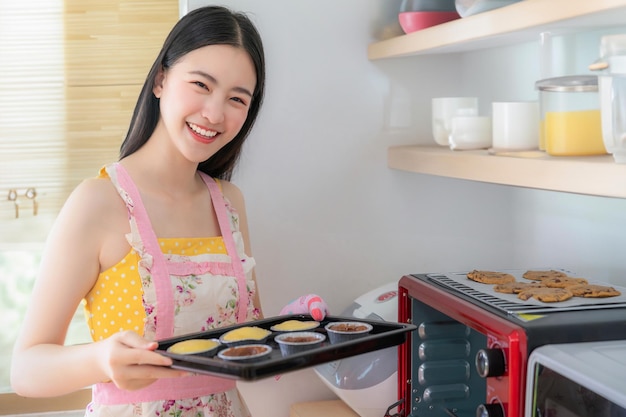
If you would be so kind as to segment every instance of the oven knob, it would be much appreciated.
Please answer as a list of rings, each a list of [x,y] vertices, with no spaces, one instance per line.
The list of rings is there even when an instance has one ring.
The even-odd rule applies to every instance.
[[[500,349],[481,349],[476,353],[475,364],[478,375],[484,378],[504,375],[506,370],[504,352]]]
[[[476,417],[505,417],[504,410],[500,404],[482,404],[477,407],[476,412]]]

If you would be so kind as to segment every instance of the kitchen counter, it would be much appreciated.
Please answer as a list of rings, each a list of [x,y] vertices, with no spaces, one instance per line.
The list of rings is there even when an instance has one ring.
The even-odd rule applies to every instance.
[[[303,402],[293,404],[290,408],[290,412],[289,417],[317,417],[322,416],[345,417],[360,417],[350,407],[341,400],[329,400],[325,401]]]

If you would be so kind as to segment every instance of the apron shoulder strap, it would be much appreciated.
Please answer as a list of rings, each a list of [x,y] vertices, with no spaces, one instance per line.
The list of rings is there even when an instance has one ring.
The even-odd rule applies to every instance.
[[[203,172],[198,171],[209,190],[221,232],[228,254],[231,259],[234,272],[237,278],[239,294],[237,317],[238,322],[241,323],[245,321],[247,316],[247,307],[249,302],[246,281],[246,276],[243,269],[242,263],[235,244],[226,207],[222,193],[216,181]]]
[[[174,300],[167,266],[149,218],[142,201],[139,191],[126,170],[120,163],[113,164],[117,183],[123,192],[127,194],[127,205],[129,213],[134,220],[143,245],[145,250],[152,258],[150,269],[158,302],[156,334],[156,339],[164,339],[173,336],[174,328]]]

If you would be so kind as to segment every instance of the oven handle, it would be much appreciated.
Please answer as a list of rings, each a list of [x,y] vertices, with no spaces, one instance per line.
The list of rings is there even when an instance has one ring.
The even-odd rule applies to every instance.
[[[385,411],[384,417],[401,417],[401,416],[400,412],[399,412],[395,414],[390,414],[391,410],[395,408],[400,406],[403,402],[404,404],[404,399],[401,399],[399,400],[387,408],[386,413]]]

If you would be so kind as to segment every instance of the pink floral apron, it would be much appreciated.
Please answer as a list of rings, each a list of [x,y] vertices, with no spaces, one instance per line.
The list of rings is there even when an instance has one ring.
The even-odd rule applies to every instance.
[[[153,230],[138,190],[125,169],[119,163],[107,165],[106,171],[127,206],[131,230],[127,237],[132,248],[140,255],[139,274],[142,280],[144,302],[147,318],[144,329],[144,338],[156,340],[204,330],[202,325],[207,323],[196,318],[205,313],[207,303],[198,303],[203,310],[186,310],[175,303],[175,293],[180,276],[191,276],[209,290],[203,296],[212,297],[208,303],[221,302],[217,327],[238,323],[254,319],[254,307],[249,299],[255,290],[252,281],[246,279],[254,264],[253,258],[247,257],[243,249],[243,241],[235,220],[227,210],[227,205],[216,182],[204,173],[200,173],[210,193],[226,248],[227,255],[184,256],[163,254]],[[235,388],[235,380],[203,375],[194,375],[190,377],[161,379],[141,390],[129,391],[118,389],[114,383],[98,383],[93,388],[94,403],[106,405],[125,404],[191,398],[228,391]],[[222,304],[230,305],[230,310]]]

